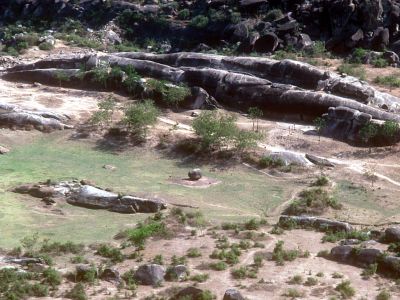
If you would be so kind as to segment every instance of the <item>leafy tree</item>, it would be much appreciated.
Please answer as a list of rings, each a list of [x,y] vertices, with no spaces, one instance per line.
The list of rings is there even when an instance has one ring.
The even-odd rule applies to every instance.
[[[237,150],[242,151],[248,148],[255,146],[257,141],[261,138],[261,135],[255,132],[251,132],[239,129],[235,123],[236,119],[233,115],[222,114],[215,111],[206,111],[201,113],[199,117],[194,120],[193,125],[196,134],[200,136],[202,140],[202,146],[205,148],[228,146],[234,146]]]
[[[155,107],[153,100],[145,100],[145,101],[137,103],[128,107],[125,112],[125,115],[123,121],[132,131],[146,138],[148,127],[155,124],[160,113],[157,107]]]
[[[263,115],[263,111],[261,110],[257,107],[250,107],[248,111],[249,116],[253,121],[253,132],[255,129],[255,122],[257,126],[256,128],[256,131],[258,131],[259,127],[259,120]]]
[[[327,124],[325,119],[320,117],[319,117],[314,120],[314,125],[319,136],[319,140],[320,142],[321,134],[324,128],[326,128]]]
[[[194,120],[193,125],[196,134],[200,136],[202,140],[202,144],[204,148],[217,147],[221,147],[225,143],[232,140],[236,133],[237,128],[235,123],[236,119],[233,115],[228,115],[220,114],[214,111],[204,111]]]

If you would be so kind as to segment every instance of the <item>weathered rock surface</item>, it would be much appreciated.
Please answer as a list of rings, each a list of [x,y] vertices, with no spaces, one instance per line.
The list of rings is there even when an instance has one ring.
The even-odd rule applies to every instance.
[[[193,169],[189,171],[188,174],[189,179],[195,181],[200,180],[202,177],[202,173],[200,169]]]
[[[112,268],[107,268],[101,273],[100,278],[100,279],[111,282],[117,285],[121,283],[122,281],[122,279],[119,273],[116,269]]]
[[[165,276],[166,280],[175,281],[183,281],[188,275],[188,268],[184,265],[177,265],[169,268]]]
[[[156,264],[147,264],[139,267],[137,271],[135,273],[135,278],[140,284],[156,286],[164,281],[164,277],[166,273],[164,267]]]
[[[400,227],[390,227],[385,230],[384,239],[386,242],[391,243],[395,243],[400,242]]]
[[[88,184],[88,180],[85,180],[80,183],[76,181],[54,183],[50,182],[35,184],[25,184],[17,187],[12,190],[13,192],[23,194],[28,194],[34,197],[43,199],[51,203],[53,198],[61,198],[66,200],[70,204],[95,209],[105,209],[116,212],[123,213],[154,213],[167,208],[166,203],[160,199],[147,199],[128,195],[123,197],[119,195]]]
[[[0,102],[0,126],[7,127],[11,127],[15,126],[21,128],[33,128],[44,131],[70,129],[74,127],[63,123],[69,120],[67,116],[60,115],[49,111],[35,111],[25,110],[17,106],[12,104],[4,103]]]
[[[245,300],[245,299],[238,290],[234,289],[230,289],[226,290],[224,295],[223,300]]]
[[[178,292],[177,294],[170,298],[170,300],[181,299],[186,299],[201,300],[202,298],[202,296],[203,290],[199,288],[192,286],[188,286],[190,287],[187,287]]]
[[[336,231],[344,231],[348,232],[353,230],[352,226],[347,223],[339,221],[335,221],[323,218],[308,216],[290,216],[282,215],[279,220],[279,224],[286,224],[290,222],[294,222],[300,226],[316,228],[317,229]]]

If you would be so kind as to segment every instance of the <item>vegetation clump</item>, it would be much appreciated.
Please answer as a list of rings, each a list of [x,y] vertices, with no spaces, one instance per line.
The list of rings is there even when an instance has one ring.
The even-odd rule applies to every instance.
[[[306,190],[302,191],[299,195],[299,199],[292,202],[289,206],[285,211],[286,214],[291,215],[299,215],[303,214],[318,215],[322,214],[328,207],[335,209],[341,209],[342,205],[334,198],[330,197],[327,191],[326,191],[321,188],[313,188],[315,189]]]

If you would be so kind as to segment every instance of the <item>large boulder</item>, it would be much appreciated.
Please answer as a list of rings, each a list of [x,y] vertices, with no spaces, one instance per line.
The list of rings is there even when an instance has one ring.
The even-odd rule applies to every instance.
[[[108,209],[116,204],[118,198],[118,194],[112,193],[89,185],[85,185],[81,187],[78,193],[69,198],[68,199],[68,203],[76,205],[90,208],[101,209]]]
[[[368,248],[366,249],[358,249],[354,251],[354,255],[355,263],[360,266],[365,267],[371,264],[377,263],[382,256],[383,252],[381,250],[372,248]]]
[[[351,260],[353,252],[353,247],[349,246],[337,246],[333,248],[332,248],[330,253],[330,257],[334,260],[340,262],[348,262]]]
[[[224,295],[223,300],[245,300],[245,299],[238,290],[234,289],[230,289],[226,290]]]
[[[111,268],[106,268],[102,273],[101,272],[100,279],[110,282],[115,283],[113,284],[119,285],[122,281],[121,277],[119,273],[116,269]]]
[[[390,227],[385,230],[384,239],[386,242],[391,243],[395,243],[400,242],[400,227],[398,226],[396,227]]]
[[[153,213],[158,212],[163,209],[166,209],[166,205],[162,200],[156,199],[147,199],[131,196],[125,196],[120,199],[121,204],[123,205],[132,207],[135,212],[140,213]]]
[[[170,281],[181,281],[185,280],[188,275],[189,274],[188,269],[185,265],[178,265],[168,268],[165,278]]]
[[[261,53],[271,53],[275,51],[279,45],[279,39],[276,34],[275,34],[271,32],[264,35],[260,37],[255,41],[254,46],[254,51]]]
[[[200,180],[202,177],[202,173],[200,169],[196,168],[197,169],[193,169],[188,172],[188,176],[190,180],[195,181]]]
[[[149,285],[156,286],[163,282],[166,272],[163,266],[156,264],[147,264],[139,267],[135,273],[135,278],[140,284],[145,285]]]
[[[183,299],[199,300],[203,299],[202,294],[203,296],[203,290],[199,288],[192,286],[188,286],[190,287],[187,287],[178,292],[177,294],[170,298],[170,300]]]

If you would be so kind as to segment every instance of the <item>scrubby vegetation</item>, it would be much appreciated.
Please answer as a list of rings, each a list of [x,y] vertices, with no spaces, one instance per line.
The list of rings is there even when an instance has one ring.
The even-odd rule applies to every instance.
[[[299,215],[303,214],[318,215],[324,212],[327,208],[340,209],[342,206],[336,199],[329,195],[327,191],[320,188],[312,188],[314,189],[306,190],[302,191],[299,195],[299,199],[292,202],[286,210],[285,213],[291,215]]]

